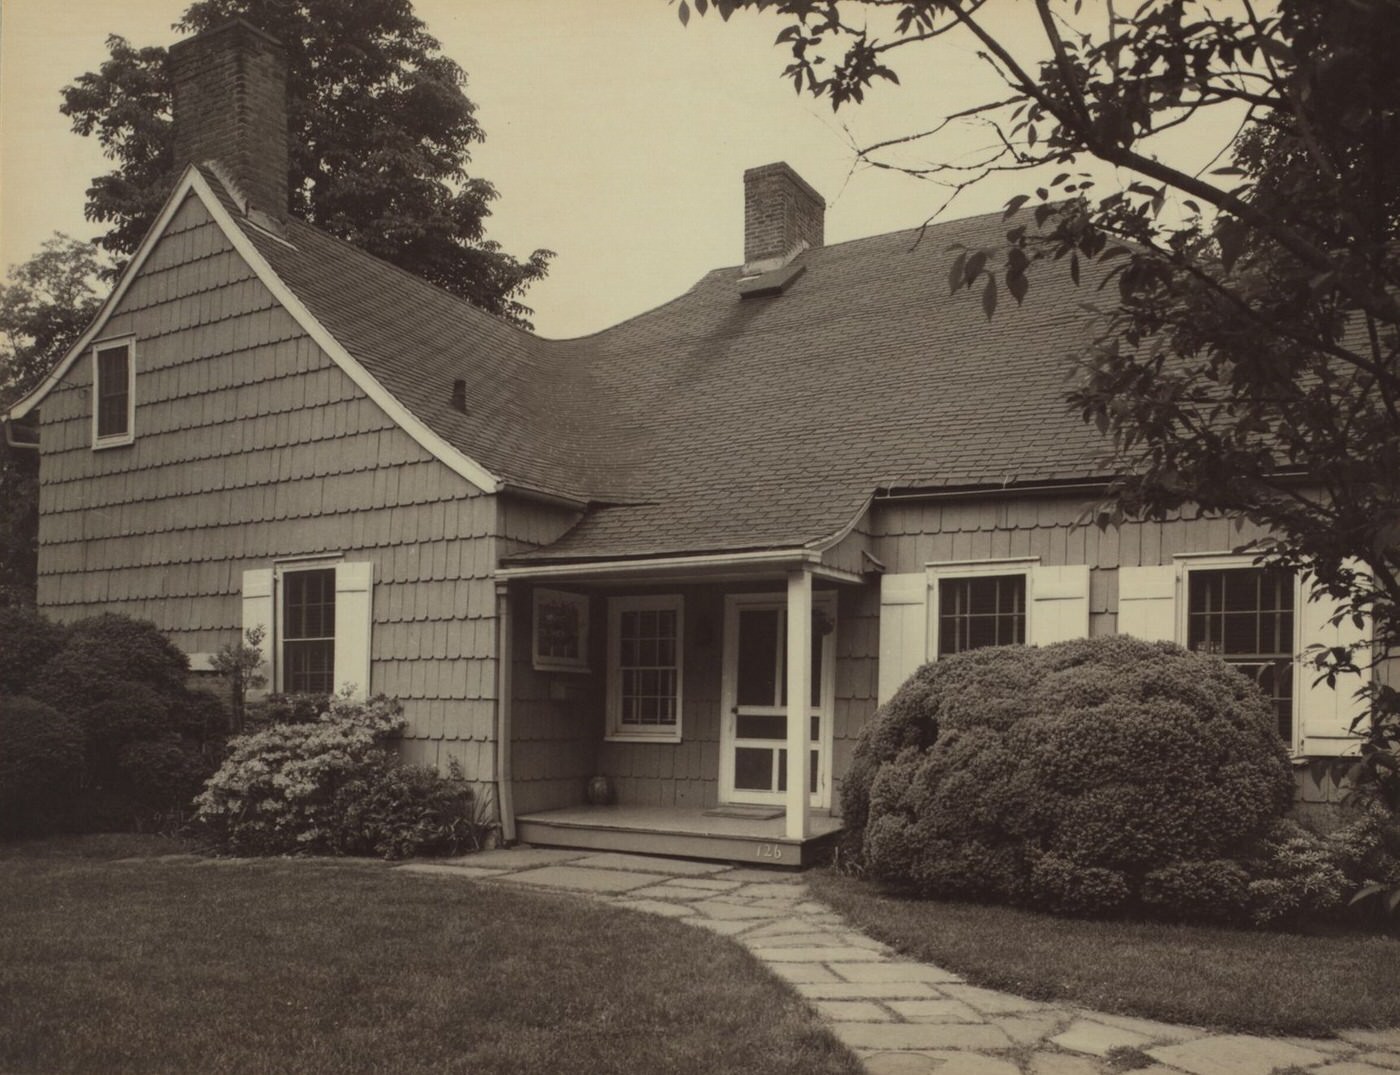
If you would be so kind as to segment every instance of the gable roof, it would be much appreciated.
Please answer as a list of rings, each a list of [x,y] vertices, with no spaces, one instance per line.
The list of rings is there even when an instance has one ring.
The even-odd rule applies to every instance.
[[[945,284],[950,245],[992,246],[1005,238],[1001,213],[812,249],[801,255],[804,271],[778,296],[739,298],[739,267],[715,269],[670,303],[589,337],[544,341],[305,223],[290,219],[282,239],[255,226],[212,170],[190,169],[181,185],[202,197],[245,257],[339,363],[423,445],[488,491],[515,490],[590,506],[576,527],[552,545],[514,558],[529,563],[828,546],[843,537],[877,490],[1050,482],[1099,475],[1104,443],[1063,403],[1067,360],[1087,339],[1079,291],[1058,266],[1040,266],[1025,306],[1004,305],[989,322],[975,294],[948,296]],[[466,414],[451,406],[452,382],[466,381]],[[27,411],[47,389],[43,388],[21,404]]]

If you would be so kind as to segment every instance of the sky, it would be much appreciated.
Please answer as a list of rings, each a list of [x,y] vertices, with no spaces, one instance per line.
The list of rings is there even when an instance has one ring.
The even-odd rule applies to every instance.
[[[557,252],[548,278],[532,287],[526,297],[537,332],[554,338],[589,334],[662,303],[685,291],[708,270],[742,261],[742,173],[748,167],[784,160],[827,198],[826,240],[828,244],[920,225],[944,204],[947,190],[902,175],[856,164],[853,148],[927,127],[945,114],[996,97],[1003,88],[969,45],[945,36],[921,53],[893,54],[902,84],[877,87],[862,105],[833,114],[829,104],[795,92],[781,75],[788,53],[773,41],[783,22],[770,14],[740,12],[727,24],[712,13],[683,27],[668,0],[416,0],[415,11],[463,70],[487,141],[473,149],[469,173],[492,181],[499,193],[486,234],[520,258],[541,246]],[[91,177],[108,170],[94,139],[76,136],[59,110],[61,87],[103,62],[107,34],[122,34],[135,45],[170,44],[180,36],[172,28],[189,0],[4,0],[0,12],[0,266],[28,259],[55,230],[88,239],[102,230],[83,218],[84,193]],[[1026,178],[1007,175],[962,193],[940,220],[995,210],[1026,186]],[[1186,134],[1160,149],[1170,159],[1199,168],[1221,148],[1229,127]],[[1035,12],[1026,2],[991,0],[1001,34],[1027,50],[1036,39]],[[976,154],[989,137],[975,128],[941,144],[941,154]]]

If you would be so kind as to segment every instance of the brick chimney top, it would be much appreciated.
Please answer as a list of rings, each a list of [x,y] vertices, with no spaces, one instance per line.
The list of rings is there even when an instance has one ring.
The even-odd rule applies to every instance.
[[[744,174],[745,200],[745,242],[743,275],[747,277],[773,271],[786,265],[805,249],[821,247],[824,241],[824,216],[826,205],[825,200],[784,161],[748,169]]]
[[[288,213],[289,163],[285,49],[277,39],[239,17],[172,46],[169,51],[170,72],[174,86],[173,106],[176,165],[213,164],[249,216],[263,226],[279,231]]]

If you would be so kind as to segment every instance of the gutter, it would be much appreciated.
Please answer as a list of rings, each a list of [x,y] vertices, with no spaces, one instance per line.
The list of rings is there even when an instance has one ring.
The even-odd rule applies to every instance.
[[[729,553],[567,563],[543,564],[537,566],[503,567],[497,569],[495,577],[502,580],[583,577],[593,578],[610,577],[625,578],[655,573],[659,570],[692,570],[759,567],[797,567],[806,564],[821,564],[821,551],[798,548],[739,553]]]
[[[1022,483],[1010,482],[998,485],[988,484],[948,487],[913,487],[896,492],[888,488],[877,491],[873,499],[874,503],[920,500],[952,500],[982,498],[994,494],[1025,496],[1050,494],[1101,493],[1109,488],[1114,479],[1108,478],[1059,481],[1037,481]]]

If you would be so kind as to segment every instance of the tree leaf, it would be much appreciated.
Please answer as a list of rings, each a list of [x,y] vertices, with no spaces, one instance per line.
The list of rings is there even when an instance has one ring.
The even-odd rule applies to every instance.
[[[1007,220],[1018,212],[1023,205],[1029,200],[1029,195],[1025,194],[1019,194],[1008,200],[1003,216],[1003,220]]]
[[[686,0],[680,0],[678,11],[679,20],[683,26],[687,26],[690,19],[690,11]]]
[[[1243,251],[1247,235],[1246,225],[1234,218],[1226,218],[1216,222],[1215,237],[1219,250],[1222,268],[1228,274]]]
[[[968,253],[964,250],[958,254],[950,269],[948,279],[950,295],[955,293],[964,283],[964,275]]]
[[[994,274],[989,272],[987,276],[987,282],[983,290],[982,299],[982,306],[988,320],[991,320],[996,310],[998,300],[996,279]]]
[[[1022,302],[1029,289],[1028,279],[1024,271],[1007,271],[1006,278],[1007,288],[1019,306]]]

